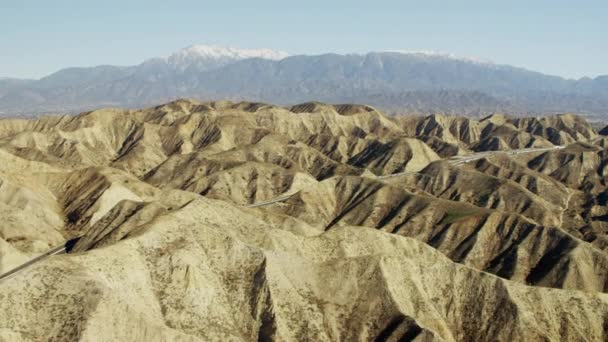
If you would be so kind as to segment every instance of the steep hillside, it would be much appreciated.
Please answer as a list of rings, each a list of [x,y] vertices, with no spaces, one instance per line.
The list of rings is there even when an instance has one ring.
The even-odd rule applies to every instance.
[[[318,341],[418,340],[423,341],[605,341],[608,312],[608,145],[583,118],[568,114],[542,118],[516,118],[497,114],[479,120],[439,115],[390,118],[371,106],[310,102],[288,107],[248,102],[178,100],[148,109],[103,109],[72,116],[53,116],[32,120],[0,120],[0,211],[5,221],[0,227],[0,340],[15,341],[65,340],[176,341],[237,340]],[[59,245],[58,255],[45,256],[14,273],[6,273]]]

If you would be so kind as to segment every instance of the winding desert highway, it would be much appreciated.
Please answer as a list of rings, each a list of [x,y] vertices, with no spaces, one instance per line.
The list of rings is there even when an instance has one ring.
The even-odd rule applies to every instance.
[[[500,154],[514,155],[528,153],[540,152],[544,152],[554,150],[564,149],[567,146],[563,145],[558,145],[560,146],[556,146],[545,148],[528,148],[511,150],[503,151],[489,151],[479,152],[467,155],[462,155],[450,157],[445,159],[449,163],[453,165],[461,165],[493,155]],[[384,179],[389,178],[396,177],[408,174],[417,174],[425,176],[424,174],[418,172],[406,171],[388,175],[380,176],[379,175],[378,179]]]
[[[50,250],[9,271],[5,273],[0,275],[0,281],[7,279],[12,276],[19,272],[40,261],[54,255],[67,253],[68,249],[68,242],[67,242]],[[252,208],[265,206],[284,201],[296,194],[291,192],[291,194],[285,195],[268,200],[248,205],[248,207]]]
[[[1,275],[0,276],[0,281],[6,279],[28,267],[48,257],[53,255],[65,253],[66,249],[66,244],[61,244],[63,245],[58,246],[43,254],[38,256],[19,266]]]
[[[454,165],[458,165],[481,159],[490,155],[503,153],[509,155],[514,155],[526,153],[543,152],[554,150],[563,149],[567,146],[564,145],[555,146],[546,148],[528,148],[511,150],[503,151],[487,151],[475,153],[470,155],[456,156],[448,158],[449,162]]]
[[[264,201],[249,205],[246,207],[252,208],[265,206],[284,201],[288,199],[297,193],[298,192],[278,197],[265,201]]]
[[[562,145],[546,148],[528,148],[504,151],[488,151],[475,153],[468,155],[456,156],[445,159],[453,165],[461,165],[473,161],[478,160],[491,155],[503,153],[503,154],[514,155],[526,153],[542,152],[566,148]],[[69,242],[67,242],[62,245],[56,247],[3,274],[0,275],[0,282],[22,271],[32,265],[51,256],[66,253]],[[269,200],[248,205],[247,207],[252,208],[267,206],[284,201],[296,194],[292,193],[287,195],[283,195]],[[418,172],[400,172],[388,175],[380,176],[377,179],[383,179],[401,176],[408,174],[416,174],[425,175]]]

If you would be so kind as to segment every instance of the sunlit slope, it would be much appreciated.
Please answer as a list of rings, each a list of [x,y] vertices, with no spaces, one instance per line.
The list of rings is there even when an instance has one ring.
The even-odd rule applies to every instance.
[[[287,108],[263,103],[203,102],[181,100],[142,110],[103,109],[74,116],[0,121],[0,273],[4,273],[67,240],[80,236],[70,254],[48,257],[0,282],[0,339],[12,341],[48,340],[185,341],[228,340],[442,340],[446,341],[491,340],[605,340],[608,311],[608,202],[606,142],[582,118],[572,115],[518,119],[498,114],[481,120],[439,115],[391,118],[369,106],[307,103]]]

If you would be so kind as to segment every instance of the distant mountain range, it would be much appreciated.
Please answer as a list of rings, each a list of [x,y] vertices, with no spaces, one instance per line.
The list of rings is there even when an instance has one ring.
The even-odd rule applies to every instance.
[[[286,53],[267,49],[239,49],[200,45],[183,49],[165,58],[153,58],[135,66],[102,66],[83,68],[67,68],[38,80],[24,80],[0,78],[0,114],[4,116],[23,115],[51,112],[73,112],[105,106],[119,106],[136,107],[154,104],[181,97],[191,97],[205,100],[222,99],[270,102],[285,105],[316,100],[326,102],[354,102],[370,104],[390,112],[484,115],[499,112],[514,114],[543,114],[559,112],[576,112],[599,118],[608,118],[608,76],[570,80],[510,66],[457,58],[446,55],[412,52],[385,52],[341,55],[335,54],[290,56]]]

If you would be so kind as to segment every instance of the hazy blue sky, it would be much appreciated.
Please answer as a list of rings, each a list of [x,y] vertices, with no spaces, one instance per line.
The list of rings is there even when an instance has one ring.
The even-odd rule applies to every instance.
[[[329,1],[304,0],[294,1],[152,1],[106,0],[102,1],[30,0],[0,0],[0,76],[23,77],[39,77],[69,66],[88,66],[102,64],[133,65],[150,57],[166,55],[185,46],[198,43],[214,44],[238,47],[269,47],[297,54],[316,54],[326,52],[361,52],[391,50],[432,50],[494,61],[567,77],[595,76],[608,73],[608,1],[517,0],[491,1],[444,0],[396,1]]]

